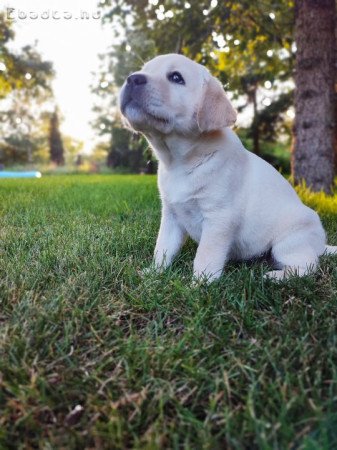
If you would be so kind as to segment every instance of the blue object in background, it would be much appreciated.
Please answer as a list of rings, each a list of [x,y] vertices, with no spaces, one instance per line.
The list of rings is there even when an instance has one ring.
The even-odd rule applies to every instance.
[[[19,172],[5,171],[0,171],[0,178],[41,178],[42,174],[38,171]]]

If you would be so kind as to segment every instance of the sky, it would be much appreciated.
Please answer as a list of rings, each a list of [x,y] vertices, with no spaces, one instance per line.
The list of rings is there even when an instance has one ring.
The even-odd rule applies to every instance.
[[[61,126],[61,132],[85,142],[84,151],[90,151],[97,138],[89,123],[94,117],[92,110],[94,97],[90,90],[90,85],[93,80],[92,72],[97,72],[99,63],[98,54],[104,53],[113,42],[112,30],[107,27],[102,27],[97,6],[98,0],[29,0],[0,0],[0,9],[8,12],[7,8],[13,8],[10,12],[10,18],[14,18],[15,39],[9,46],[16,50],[28,44],[33,44],[37,41],[37,49],[44,59],[52,61],[56,75],[53,84],[54,94],[64,120]],[[84,12],[90,15],[88,19],[82,17]],[[49,18],[42,18],[47,16],[49,10]],[[56,18],[52,18],[53,11]]]

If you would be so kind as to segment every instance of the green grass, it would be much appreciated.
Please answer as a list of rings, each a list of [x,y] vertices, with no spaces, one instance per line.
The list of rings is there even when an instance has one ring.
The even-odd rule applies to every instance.
[[[291,449],[312,450],[337,449],[337,257],[324,258],[316,275],[277,284],[263,280],[264,265],[230,264],[219,283],[194,288],[190,283],[195,245],[189,242],[172,268],[163,274],[142,278],[138,273],[150,263],[159,222],[160,210],[155,178],[142,176],[48,176],[39,180],[1,180],[0,186],[0,449],[180,449]],[[305,201],[320,212],[331,244],[337,244],[337,199],[311,194],[302,189],[301,194]]]

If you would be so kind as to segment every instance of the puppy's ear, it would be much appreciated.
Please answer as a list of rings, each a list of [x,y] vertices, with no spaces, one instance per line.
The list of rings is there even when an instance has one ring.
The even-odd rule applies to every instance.
[[[235,122],[237,117],[237,114],[226,95],[224,90],[220,82],[211,75],[204,85],[202,100],[197,113],[197,122],[201,132],[218,130],[224,127],[232,126]]]

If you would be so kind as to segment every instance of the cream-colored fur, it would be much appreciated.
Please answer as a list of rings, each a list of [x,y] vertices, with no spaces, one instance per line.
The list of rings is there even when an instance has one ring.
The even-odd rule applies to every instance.
[[[168,266],[179,251],[188,235],[199,244],[194,262],[194,276],[212,281],[220,276],[227,260],[245,260],[260,256],[271,251],[276,270],[267,273],[268,277],[279,279],[295,274],[301,276],[309,273],[316,268],[319,256],[325,252],[336,253],[337,247],[326,247],[324,230],[317,214],[303,204],[290,184],[267,162],[245,149],[236,134],[229,128],[236,121],[236,114],[221,85],[204,67],[181,55],[171,54],[156,57],[128,79],[121,90],[120,101],[122,114],[131,128],[145,135],[159,161],[158,182],[162,204],[162,217],[154,255],[154,265],[158,270]],[[177,74],[172,81],[172,74],[178,72],[185,83],[177,82]]]

